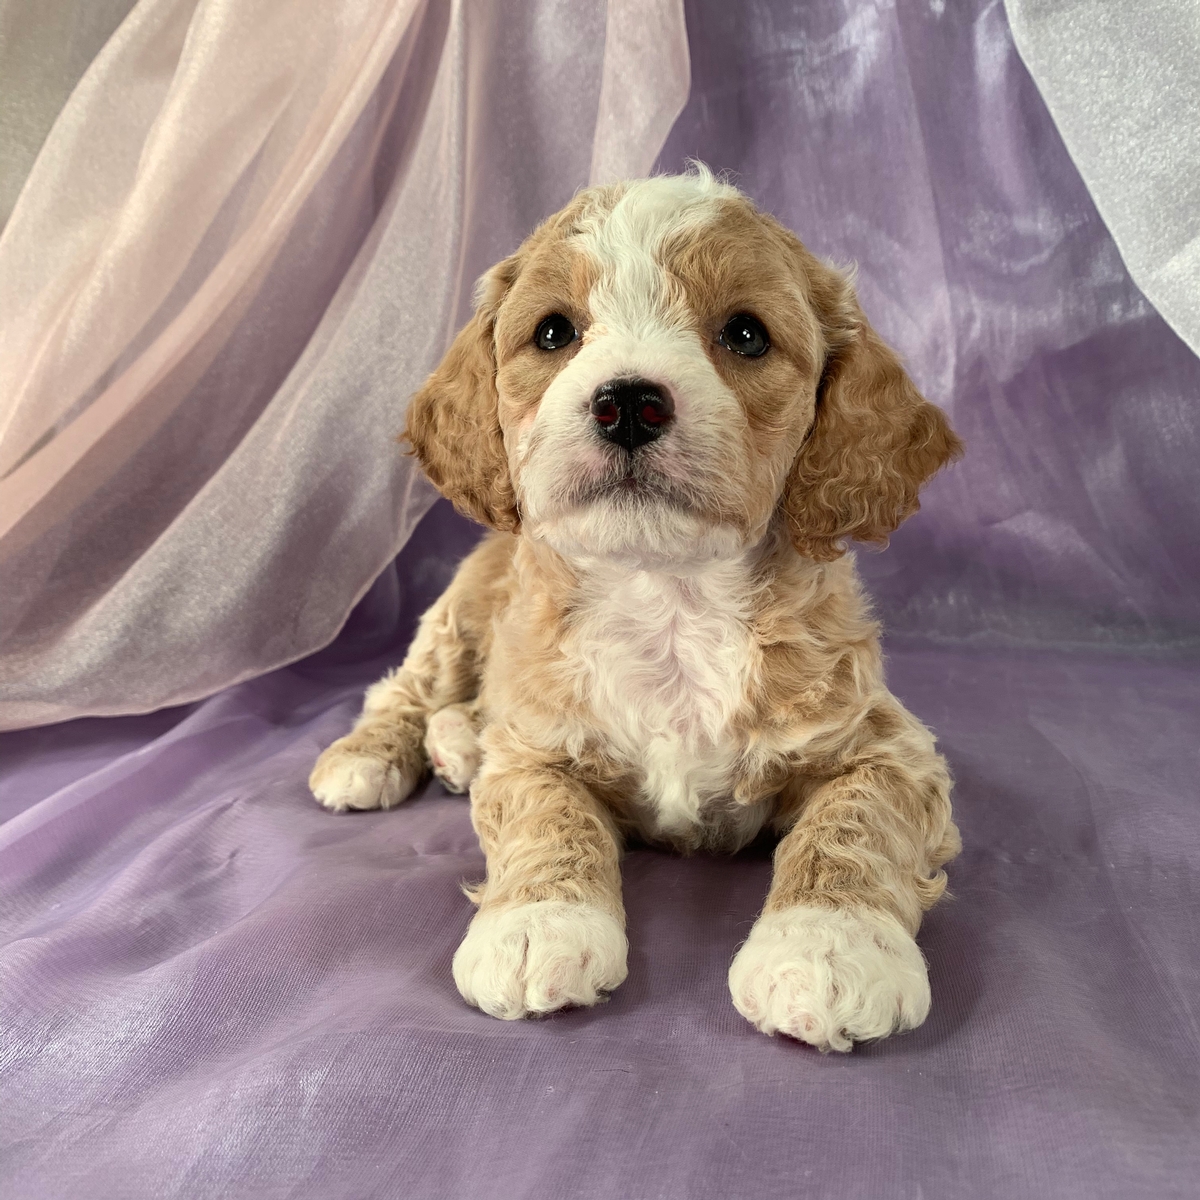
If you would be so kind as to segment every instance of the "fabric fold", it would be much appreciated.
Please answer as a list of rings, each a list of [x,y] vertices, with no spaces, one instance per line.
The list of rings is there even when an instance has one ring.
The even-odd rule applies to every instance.
[[[1194,352],[1200,355],[1200,72],[1200,9],[1190,0],[1153,0],[1133,5],[1120,0],[1005,0],[1015,44],[1044,98],[1063,139],[1119,249],[1130,274],[1153,305]]]

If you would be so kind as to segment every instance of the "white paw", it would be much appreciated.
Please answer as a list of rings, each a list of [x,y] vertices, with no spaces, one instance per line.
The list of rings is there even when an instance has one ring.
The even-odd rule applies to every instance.
[[[453,705],[436,711],[428,720],[425,747],[435,774],[449,791],[456,793],[466,792],[478,768],[480,759],[476,733],[469,719],[459,706]]]
[[[416,778],[406,779],[395,765],[377,757],[348,750],[339,742],[334,743],[321,754],[309,778],[309,787],[316,799],[326,807],[333,810],[390,808],[398,804],[408,796],[416,782]]]
[[[929,1012],[930,993],[925,962],[914,940],[894,917],[875,911],[799,906],[759,917],[729,970],[729,984],[735,1008],[765,1034],[783,1033],[824,1050],[848,1051],[853,1043],[920,1026]]]
[[[627,939],[619,921],[607,911],[591,905],[561,901],[543,901],[506,908],[480,910],[453,959],[453,975],[459,991],[467,1001],[491,1015],[510,1020],[572,1006],[591,1006],[616,987],[627,977]]]

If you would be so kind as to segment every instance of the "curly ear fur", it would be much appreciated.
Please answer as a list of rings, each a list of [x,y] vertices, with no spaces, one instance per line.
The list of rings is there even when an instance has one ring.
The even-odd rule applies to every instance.
[[[474,316],[458,334],[438,367],[412,399],[402,440],[407,440],[433,483],[464,514],[494,529],[516,532],[520,522],[499,421],[493,331],[495,317],[504,296],[519,272],[519,261],[515,255],[492,268],[480,279]]]
[[[883,543],[898,525],[919,508],[918,489],[941,467],[961,454],[962,445],[939,408],[923,399],[894,354],[867,322],[849,281],[830,270],[813,288],[813,298],[830,350],[818,392],[815,419],[785,485],[782,501],[793,543],[802,554],[819,561],[832,561],[845,553],[844,539]]]

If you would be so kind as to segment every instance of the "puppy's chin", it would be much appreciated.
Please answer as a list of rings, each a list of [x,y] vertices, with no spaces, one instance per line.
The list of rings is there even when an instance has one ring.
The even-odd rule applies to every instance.
[[[580,563],[603,561],[632,569],[687,574],[714,563],[734,559],[746,549],[745,532],[734,527],[658,500],[647,500],[637,497],[617,497],[598,500],[526,526],[528,534],[544,542],[569,561]]]

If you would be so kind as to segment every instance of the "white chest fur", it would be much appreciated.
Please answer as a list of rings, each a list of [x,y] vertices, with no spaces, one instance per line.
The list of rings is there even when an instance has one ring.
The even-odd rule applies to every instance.
[[[644,775],[641,800],[651,810],[655,832],[684,837],[703,821],[706,802],[730,794],[740,752],[734,722],[744,710],[757,652],[748,623],[749,581],[743,563],[720,563],[688,577],[618,569],[594,573],[585,584],[585,603],[577,610],[567,650],[591,708],[595,726],[614,754]]]

